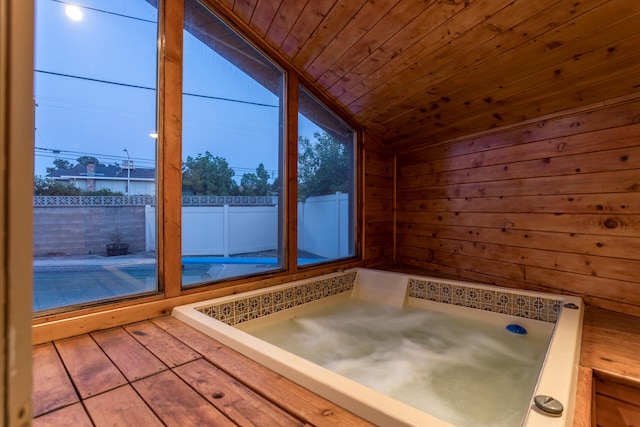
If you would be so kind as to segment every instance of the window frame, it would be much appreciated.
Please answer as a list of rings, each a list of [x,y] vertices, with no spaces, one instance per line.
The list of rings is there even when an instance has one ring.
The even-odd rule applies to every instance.
[[[39,55],[43,54],[39,51],[46,52],[46,43],[38,44],[41,41],[35,36],[41,23],[43,28],[47,29],[42,31],[46,35],[47,31],[51,31],[51,28],[45,28],[49,25],[65,25],[58,23],[54,23],[53,20],[60,19],[74,28],[77,24],[81,29],[82,23],[71,23],[67,16],[52,14],[46,10],[39,10],[45,7],[40,8],[38,4],[34,4],[32,10],[33,25],[32,32],[32,39],[30,43],[31,62],[32,62],[31,71],[33,83],[32,88],[33,93],[31,99],[32,105],[38,106],[38,101],[40,97],[46,96],[46,90],[42,90],[42,88],[48,88],[54,86],[51,84],[42,84],[40,89],[37,87],[36,76],[40,73],[74,78],[95,84],[96,83],[109,84],[146,90],[153,90],[156,95],[145,100],[145,105],[154,109],[156,114],[144,115],[144,119],[155,118],[155,122],[151,123],[151,119],[146,125],[146,129],[154,129],[157,124],[159,114],[158,95],[159,88],[158,85],[159,79],[158,72],[160,65],[159,51],[157,47],[154,50],[154,42],[158,45],[157,41],[160,39],[160,10],[155,6],[155,16],[151,16],[143,18],[105,11],[99,8],[92,8],[86,5],[80,5],[81,8],[85,8],[93,13],[100,14],[100,16],[110,15],[116,15],[119,19],[124,19],[129,23],[134,22],[130,20],[143,21],[145,26],[151,24],[155,27],[149,33],[146,29],[141,31],[143,34],[140,40],[144,40],[144,45],[145,53],[150,53],[149,57],[155,62],[155,67],[151,67],[150,64],[144,69],[144,76],[151,79],[148,84],[142,83],[139,85],[127,84],[118,82],[119,78],[109,74],[104,77],[104,80],[92,78],[86,75],[87,71],[83,69],[89,64],[93,64],[93,62],[84,59],[76,63],[78,67],[73,69],[78,75],[72,72],[68,74],[56,72],[63,71],[52,67],[52,63],[48,61],[45,54],[42,63],[38,63]],[[67,305],[53,305],[49,307],[38,307],[35,313],[36,318],[51,318],[59,314],[64,317],[68,312],[75,312],[96,307],[111,306],[124,301],[141,300],[152,299],[162,295],[163,290],[159,288],[159,282],[156,268],[155,279],[155,287],[151,289],[136,290],[135,292],[127,293],[118,293],[115,295],[96,296],[91,293],[79,294],[83,297],[87,297],[86,301],[67,303]],[[89,254],[101,253],[95,250],[96,245],[104,250],[104,245],[102,240],[110,239],[112,243],[116,240],[120,240],[120,236],[125,237],[126,232],[120,233],[117,223],[115,230],[111,229],[110,221],[103,222],[92,219],[92,223],[83,225],[88,229],[96,229],[95,234],[91,235],[91,231],[84,234],[84,240],[89,248]],[[127,178],[126,184],[122,181],[123,185],[126,185],[125,190],[126,196],[149,195],[154,195],[157,193],[156,184],[153,179],[142,178],[138,177],[138,181],[151,181],[153,184],[153,189],[148,187],[139,192],[133,193],[133,189],[130,194],[130,187],[134,182],[134,177],[132,173],[131,182]],[[101,32],[106,28],[112,32],[116,24],[110,21],[107,26],[106,20],[96,19],[94,14],[93,19],[89,19],[88,22],[93,22],[100,27]],[[77,183],[82,181],[81,178],[77,180],[74,176],[73,179],[66,182],[84,190],[90,190],[86,181],[80,185]],[[119,48],[117,49],[106,49],[113,52],[117,52],[118,56],[115,62],[121,61],[124,56],[130,52],[126,49]],[[30,258],[32,264],[31,273],[32,278],[31,282],[35,282],[35,278],[39,275],[33,262],[35,258],[33,249]],[[61,151],[50,149],[50,151],[61,157],[65,155],[60,153],[70,153],[85,154],[93,156],[94,153],[86,152],[85,153],[63,150]],[[118,163],[120,157],[106,154],[95,154],[107,163],[108,160],[114,160]],[[130,160],[132,165],[134,161],[139,161],[144,165],[148,165],[152,161],[155,163],[157,159],[157,150],[153,159],[136,159]],[[108,203],[104,202],[102,205],[98,203],[92,204],[91,206],[102,206],[97,208],[102,211],[115,209],[110,208]],[[31,190],[28,194],[33,195],[35,171],[31,170],[31,180],[26,179],[25,182],[31,182]],[[73,239],[79,239],[82,241],[83,236],[74,235],[71,233],[73,237],[60,236],[61,240],[76,241]],[[34,215],[34,209],[43,205],[37,204],[32,196],[30,217]],[[32,165],[35,164],[38,154],[36,154],[37,148],[30,150]],[[125,168],[124,163],[129,157],[129,153],[126,147],[123,151],[127,152],[126,157],[122,156],[123,160],[120,167]],[[38,124],[36,119],[40,117],[35,108],[32,110],[34,123]],[[99,173],[96,173],[96,189],[100,191],[100,181],[98,177]],[[119,97],[117,100],[119,104],[127,101],[128,97]],[[83,280],[92,279],[92,274],[90,271],[86,276],[82,276]],[[100,125],[92,124],[91,128],[94,132],[99,129]],[[47,113],[41,113],[45,120],[51,120]],[[36,137],[34,132],[31,136],[34,141],[34,146],[37,146]],[[95,266],[103,267],[108,264],[98,262],[97,261]],[[55,129],[65,129],[65,125],[58,124]],[[111,176],[109,178],[111,183],[120,178]],[[96,150],[101,152],[104,144],[97,146]],[[36,288],[32,283],[31,290],[35,296]],[[134,201],[132,205],[144,206],[144,204]],[[92,45],[92,51],[102,51],[99,49],[95,50],[96,45]],[[101,235],[107,235],[102,239],[100,236],[96,238],[96,234]],[[119,203],[113,203],[111,206],[119,207]],[[32,301],[32,313],[33,311],[33,306],[37,305],[35,301]],[[38,172],[38,176],[42,176],[46,177],[52,175],[42,175]],[[40,254],[46,251],[40,250],[38,256],[44,256]],[[131,139],[131,133],[127,133],[126,136]],[[32,231],[36,228],[31,220],[32,226]],[[54,175],[54,179],[59,178],[66,178]],[[100,108],[104,108],[105,104],[99,104]],[[107,243],[107,256],[110,255]],[[40,17],[40,21],[36,20],[36,15]],[[44,282],[48,285],[56,286],[48,282]],[[86,21],[85,16],[79,21]],[[151,80],[156,85],[152,88]],[[143,169],[151,168],[147,166],[142,166]],[[138,243],[142,240],[144,245],[143,239],[137,239]],[[107,112],[106,120],[110,119]],[[157,18],[157,24],[152,20]],[[157,225],[157,216],[154,221]],[[101,118],[105,118],[104,112]],[[116,187],[114,191],[120,191]],[[79,230],[83,227],[75,227]],[[49,239],[49,241],[55,241],[55,239]],[[80,113],[86,112],[81,109]],[[80,175],[87,175],[81,172]],[[60,7],[64,7],[64,3],[60,6]],[[118,70],[123,70],[118,66]],[[109,163],[109,168],[113,165]],[[64,217],[62,220],[57,220],[64,222]],[[42,242],[43,237],[39,238]],[[47,40],[46,37],[41,40]],[[94,114],[90,109],[88,111]],[[100,126],[106,126],[104,123]],[[136,250],[139,250],[139,244]],[[157,257],[155,259],[157,266]],[[31,313],[33,318],[35,314]],[[84,93],[81,89],[79,92]],[[31,239],[32,244],[35,242]],[[112,20],[113,16],[109,16]],[[157,163],[155,167],[157,171]],[[73,206],[73,202],[69,205]],[[65,102],[70,102],[66,99]],[[112,188],[108,185],[107,188]],[[140,228],[145,224],[143,223]],[[32,129],[36,127],[32,126]]]
[[[56,314],[34,318],[34,342],[44,342],[94,329],[141,320],[168,314],[174,306],[270,286],[345,269],[361,266],[364,259],[364,208],[363,203],[364,187],[364,129],[333,101],[315,87],[314,83],[294,69],[279,52],[258,36],[253,29],[213,0],[198,0],[206,7],[268,59],[284,71],[284,136],[282,170],[283,210],[283,251],[282,269],[260,275],[228,279],[198,286],[183,288],[181,267],[182,145],[182,54],[184,21],[184,0],[158,0],[158,46],[157,121],[158,125],[156,190],[157,194],[157,275],[159,295],[124,298],[118,301],[91,305]],[[354,255],[349,257],[301,267],[297,266],[297,207],[298,89],[299,85],[355,131],[354,175]]]
[[[362,131],[352,125],[335,112],[332,108],[315,95],[316,94],[301,82],[296,89],[296,96],[302,91],[306,92],[306,96],[310,97],[313,102],[317,103],[319,107],[323,108],[337,120],[342,120],[345,125],[349,127],[353,134],[351,143],[353,152],[351,159],[351,169],[353,173],[351,177],[350,190],[353,193],[348,202],[349,216],[349,226],[348,235],[350,250],[353,249],[353,254],[342,257],[329,259],[306,265],[298,265],[298,269],[309,269],[322,264],[329,264],[353,258],[359,256],[358,248],[359,212],[358,208],[359,192],[358,165],[360,162],[359,154],[361,145],[359,142]],[[298,154],[299,142],[299,127],[295,136],[296,144],[296,154]],[[300,196],[299,195],[297,185],[299,180],[296,180],[296,197]],[[296,163],[296,174],[299,167],[299,163]],[[296,207],[298,203],[297,197],[296,199]],[[298,115],[302,113],[298,110]],[[296,247],[296,253],[299,248]],[[298,241],[296,238],[296,245]]]
[[[287,122],[287,81],[288,69],[282,66],[279,62],[274,60],[263,50],[254,44],[236,28],[201,0],[181,0],[199,3],[202,10],[208,10],[222,26],[226,26],[229,31],[242,40],[238,45],[246,45],[254,49],[256,63],[258,55],[266,63],[281,73],[279,77],[281,92],[278,96],[280,103],[279,114],[279,139],[277,148],[278,156],[278,178],[285,178],[284,166],[287,152],[285,148],[288,136],[285,130]],[[281,184],[282,194],[278,194],[278,206],[277,210],[278,226],[277,236],[278,266],[260,273],[256,272],[234,276],[224,279],[204,281],[191,284],[182,284],[182,291],[190,289],[219,285],[224,282],[276,274],[287,270],[286,243],[287,243],[285,221],[287,217],[284,213],[286,206],[286,192]],[[237,68],[248,76],[252,77],[249,71],[234,63]],[[247,53],[242,56],[253,56],[253,53]],[[181,116],[184,123],[185,118],[183,110]],[[262,87],[267,88],[262,82],[258,82]],[[216,32],[226,32],[218,28]],[[208,25],[214,21],[207,21]],[[187,23],[183,23],[186,30]],[[229,61],[233,63],[231,59],[225,58]],[[213,25],[218,26],[217,21]],[[185,67],[183,62],[182,71]],[[184,134],[182,140],[184,143]]]

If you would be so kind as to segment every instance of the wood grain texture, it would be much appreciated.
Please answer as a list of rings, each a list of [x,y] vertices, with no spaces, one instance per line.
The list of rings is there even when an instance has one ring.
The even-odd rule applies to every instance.
[[[63,426],[86,427],[93,427],[94,425],[88,415],[85,411],[81,403],[77,403],[70,406],[65,407],[38,417],[33,420],[31,425],[34,427],[58,427]]]
[[[143,426],[147,427],[164,426],[158,418],[131,387],[130,385],[126,385],[87,399],[83,402],[89,415],[97,427],[104,426]]]
[[[235,424],[213,407],[209,405],[205,399],[181,380],[172,371],[166,371],[140,380],[132,384],[136,391],[166,426],[208,425],[217,426],[234,426]]]
[[[197,359],[202,356],[190,348],[149,321],[145,321],[125,326],[124,329],[165,364],[171,368],[184,364]]]
[[[364,177],[363,208],[365,213],[363,231],[364,240],[363,247],[363,258],[366,265],[376,265],[392,261],[393,255],[393,218],[392,214],[395,194],[394,187],[394,176],[395,172],[392,153],[382,143],[370,135],[365,134],[364,139],[363,170]]]
[[[636,314],[640,311],[640,279],[636,273],[640,267],[640,224],[637,213],[640,184],[638,100],[631,100],[581,113],[553,118],[476,137],[458,139],[398,155],[396,244],[399,262],[455,276],[508,286],[577,295],[598,306]]]
[[[113,365],[109,359],[91,337],[87,335],[82,335],[55,342],[55,345],[81,398],[86,398],[93,395],[107,391],[125,384],[127,381],[117,368]]]
[[[591,367],[598,372],[610,373],[619,377],[619,382],[626,378],[637,381],[640,377],[640,363],[637,358],[640,353],[640,341],[638,337],[640,333],[640,320],[608,310],[589,308],[586,312],[583,329],[581,365]]]
[[[639,92],[640,58],[637,28],[640,23],[640,4],[624,0],[538,0],[467,0],[463,2],[432,0],[421,2],[390,0],[372,2],[337,0],[305,2],[282,0],[270,2],[209,0],[227,13],[230,19],[249,28],[265,46],[277,52],[320,91],[347,109],[361,125],[395,152],[437,143],[453,138],[587,105]]]
[[[241,357],[233,350],[210,338],[172,317],[153,318],[154,323],[180,339],[195,350],[202,354],[206,359],[227,374],[239,381],[252,385],[252,390],[264,398],[278,403],[278,405],[296,418],[313,425],[324,425],[356,426],[371,425],[347,411],[288,380],[271,370],[249,359]]]
[[[303,424],[273,404],[261,397],[241,383],[203,359],[200,359],[174,369],[174,372],[195,389],[219,410],[241,426],[289,426],[294,427]]]
[[[185,413],[184,408],[171,405],[184,404],[209,421],[216,406],[238,425],[289,425],[296,420],[302,420],[297,425],[307,425],[330,426],[338,425],[365,426],[369,424],[287,380],[173,318],[163,317],[139,324],[125,326],[123,330],[149,330],[150,324],[202,353],[203,357],[174,368],[175,375],[167,371],[135,383],[141,392],[143,400],[128,386],[117,387],[83,400],[96,426],[105,422],[111,425],[122,419],[135,421],[125,425],[156,425],[152,408],[158,408],[158,413],[167,426],[193,422],[193,414]],[[588,427],[595,418],[591,413],[599,414],[598,425],[635,425],[640,404],[640,351],[637,347],[640,340],[640,318],[587,306],[585,313],[574,422],[575,427]],[[36,417],[33,426],[92,425],[81,404],[76,403]],[[41,379],[54,375],[63,376],[52,383],[69,382],[66,374],[78,370],[70,365],[53,373],[47,370],[34,370],[34,382],[40,383]],[[408,273],[425,273],[419,269],[393,264],[386,267],[392,271]],[[77,346],[80,352],[87,348],[84,338],[71,341],[66,339],[67,346]],[[34,347],[34,352],[51,351],[52,344]],[[104,362],[98,358],[90,358],[101,366]],[[77,359],[67,357],[66,362],[76,363]],[[129,350],[126,344],[122,349],[126,354]],[[156,357],[163,347],[156,347]],[[36,401],[34,406],[42,406]],[[435,273],[440,277],[451,278]]]
[[[617,400],[601,394],[596,394],[596,414],[597,426],[602,427],[634,426],[640,424],[640,407],[626,402]]]
[[[602,426],[636,426],[640,421],[640,318],[588,306],[585,313],[580,365],[592,369],[594,377],[593,384],[594,406],[593,425]]]
[[[79,398],[54,347],[52,343],[48,343],[34,347],[33,352],[33,368],[32,411],[35,417],[54,410],[79,402]]]
[[[158,83],[158,156],[157,167],[159,171],[156,184],[158,193],[163,199],[162,203],[157,203],[157,217],[161,220],[157,228],[158,278],[160,290],[164,291],[164,297],[174,297],[180,295],[182,274],[181,267],[181,222],[182,190],[181,186],[182,172],[182,90],[174,90],[182,87],[182,62],[183,30],[185,7],[185,0],[161,1],[159,28],[161,36]]]
[[[167,366],[165,365],[141,344],[137,341],[122,328],[115,328],[107,330],[95,332],[91,334],[92,337],[129,382],[166,370]]]
[[[594,400],[593,373],[593,369],[580,365],[578,373],[578,381],[576,393],[576,404],[574,412],[574,416],[573,427],[591,427],[593,423]]]
[[[97,346],[89,334],[34,347],[38,361],[44,362],[55,354],[55,348],[61,348],[66,357],[57,361],[61,368],[47,369],[50,363],[43,364],[42,369],[34,370],[35,384],[71,384],[71,377],[78,377],[78,372],[92,372],[96,386],[92,388],[101,392],[80,394],[81,404],[63,401],[47,406],[52,399],[43,392],[34,393],[35,407],[47,410],[35,417],[33,425],[50,426],[107,426],[118,425],[153,426],[157,425],[176,426],[208,425],[263,426],[371,426],[371,424],[240,354],[173,318],[165,317],[98,332],[94,334],[108,350],[111,359],[93,354]],[[122,336],[130,334],[141,339],[140,345],[156,339],[169,346],[147,345],[144,350],[162,360],[166,349],[173,354],[165,359],[174,362],[185,361],[159,373],[135,380],[131,374],[123,386],[104,387],[106,365],[117,371],[116,363],[126,362],[124,370],[131,360],[132,347],[141,351]],[[82,360],[75,356],[87,353],[87,359]]]

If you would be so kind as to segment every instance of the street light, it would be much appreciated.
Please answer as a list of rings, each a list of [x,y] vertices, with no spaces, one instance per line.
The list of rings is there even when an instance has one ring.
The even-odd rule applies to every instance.
[[[128,150],[126,148],[122,150],[127,153],[127,165],[126,163],[127,170],[127,181],[126,192],[128,196],[130,192],[130,190],[129,192],[130,186],[130,178],[131,162]]]
[[[83,13],[81,8],[75,5],[68,4],[65,8],[65,13],[70,19],[74,21],[78,21],[82,20],[83,16]]]

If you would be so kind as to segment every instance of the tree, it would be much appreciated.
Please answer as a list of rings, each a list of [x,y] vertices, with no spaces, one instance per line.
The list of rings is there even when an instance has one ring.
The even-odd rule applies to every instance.
[[[270,190],[270,187],[268,183],[269,175],[262,163],[260,163],[255,173],[248,173],[242,174],[240,192],[242,195],[259,196],[266,196]]]
[[[54,167],[47,167],[46,170],[47,173],[51,173],[57,170],[68,170],[73,168],[77,166],[67,160],[60,158],[58,158],[53,161]],[[105,166],[96,157],[84,155],[77,158],[78,164],[87,166],[87,164],[92,163],[98,166]],[[113,163],[112,166],[118,166],[117,163]]]
[[[53,172],[56,170],[66,170],[70,169],[74,167],[73,163],[72,165],[68,160],[60,159],[62,158],[58,158],[53,161],[54,167],[47,167],[45,172],[49,173]]]
[[[299,136],[299,144],[298,163],[299,167],[298,174],[298,199],[304,202],[308,197],[332,194],[338,192],[349,192],[351,176],[351,154],[348,146],[340,142],[335,138],[325,132],[314,132],[315,142],[311,142],[307,137]]]
[[[236,182],[232,179],[235,174],[234,170],[230,168],[226,160],[220,157],[214,157],[211,153],[207,151],[204,156],[199,153],[195,158],[188,156],[182,167],[183,187],[183,192],[195,195],[235,195],[238,191]]]
[[[34,195],[39,196],[55,196],[78,195],[82,195],[82,190],[70,184],[61,183],[50,178],[44,178],[40,176],[36,176],[34,180]]]
[[[96,165],[97,166],[104,166],[104,164],[100,163],[98,159],[92,156],[90,156],[84,155],[86,156],[82,156],[77,159],[78,164],[85,165],[92,163]]]

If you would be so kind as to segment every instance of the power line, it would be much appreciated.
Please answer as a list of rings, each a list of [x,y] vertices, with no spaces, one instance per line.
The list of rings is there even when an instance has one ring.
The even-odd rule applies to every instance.
[[[100,161],[104,160],[109,161],[122,161],[128,159],[124,156],[81,152],[69,150],[54,149],[38,147],[36,145],[35,150],[41,151],[34,156],[45,158],[61,159],[71,161],[77,161],[78,157],[87,156],[94,157]],[[138,165],[147,166],[154,168],[156,163],[154,159],[149,159],[132,157],[131,160],[138,162]]]
[[[38,69],[34,69],[34,72],[50,75],[93,82],[131,88],[145,90],[156,91],[155,87],[144,86],[106,80],[87,77],[69,74],[43,70]],[[279,105],[275,105],[235,99],[223,97],[219,97],[208,95],[189,93],[183,92],[183,96],[188,96],[237,103],[273,108],[279,108]]]
[[[81,80],[114,85],[126,87],[140,89],[156,91],[156,87],[150,87],[119,82],[116,82],[93,78],[67,74],[49,71],[34,69],[34,72],[62,77],[77,79]]]
[[[77,161],[77,158],[83,156],[89,156],[94,157],[99,160],[105,159],[110,160],[127,160],[126,156],[92,153],[83,152],[70,150],[66,150],[37,147],[34,149],[52,153],[36,153],[35,155],[39,157]],[[257,168],[233,166],[228,167],[238,172],[249,172],[254,173]],[[143,164],[147,164],[155,166],[156,161],[154,159],[150,159],[131,157],[131,160],[134,160]],[[265,169],[273,177],[277,176],[277,171],[273,169]]]

